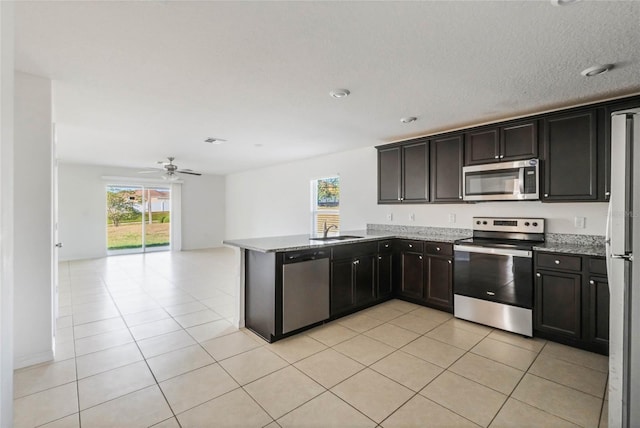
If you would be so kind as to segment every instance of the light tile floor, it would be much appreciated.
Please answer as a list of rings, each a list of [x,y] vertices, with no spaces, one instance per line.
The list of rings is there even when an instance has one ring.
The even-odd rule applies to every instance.
[[[231,249],[121,256],[60,264],[60,316],[58,320],[56,361],[15,371],[15,427],[23,427],[341,427],[523,427],[606,426],[607,358],[540,339],[529,339],[453,318],[445,313],[397,300],[393,300],[270,345],[246,329],[236,330],[231,323],[235,313],[234,279],[239,265]]]

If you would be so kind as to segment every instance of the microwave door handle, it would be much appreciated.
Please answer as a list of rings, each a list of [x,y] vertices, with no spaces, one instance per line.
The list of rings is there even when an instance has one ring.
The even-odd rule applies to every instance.
[[[524,194],[525,190],[524,189],[524,176],[525,168],[521,167],[520,169],[519,167],[519,192],[521,195]]]

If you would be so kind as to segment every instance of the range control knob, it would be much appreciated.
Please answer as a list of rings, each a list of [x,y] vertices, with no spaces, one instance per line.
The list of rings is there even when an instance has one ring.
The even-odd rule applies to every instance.
[[[525,222],[524,225],[526,226],[530,226],[530,223],[529,222]]]
[[[538,223],[537,222],[533,222],[532,225],[533,227],[537,227],[538,225]]]
[[[481,224],[481,221],[476,221],[476,224],[479,224],[477,225]]]
[[[487,225],[487,221],[483,221],[482,223],[483,225]]]

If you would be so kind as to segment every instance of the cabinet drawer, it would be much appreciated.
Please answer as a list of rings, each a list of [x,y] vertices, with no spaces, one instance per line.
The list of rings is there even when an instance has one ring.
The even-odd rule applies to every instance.
[[[355,244],[351,244],[339,245],[332,248],[332,259],[341,259],[359,257],[364,255],[373,254],[377,253],[377,242],[367,242],[365,243]]]
[[[599,258],[593,257],[588,259],[589,267],[589,272],[592,274],[607,275],[607,271],[606,260],[605,258]]]
[[[562,255],[554,253],[537,253],[537,263],[538,267],[554,269],[574,271],[581,271],[582,267],[582,260],[581,256],[576,256]]]
[[[425,245],[425,253],[434,255],[453,256],[453,245],[446,243],[430,242],[426,242]]]
[[[412,240],[401,240],[396,243],[397,247],[400,251],[407,251],[421,253],[424,251],[424,242],[420,241]]]
[[[382,241],[378,241],[378,253],[385,253],[392,252],[393,250],[393,240],[386,240]]]

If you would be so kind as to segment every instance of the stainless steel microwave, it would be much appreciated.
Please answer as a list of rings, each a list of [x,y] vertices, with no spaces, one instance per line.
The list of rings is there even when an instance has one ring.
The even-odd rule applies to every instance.
[[[517,200],[539,200],[539,159],[533,159],[521,161],[503,162],[463,167],[463,200],[470,201],[494,201]]]

